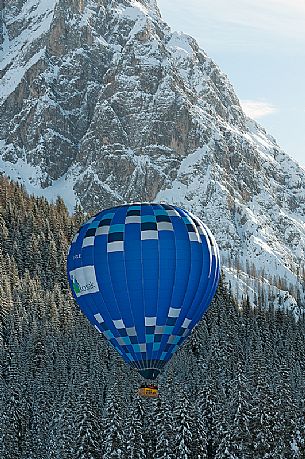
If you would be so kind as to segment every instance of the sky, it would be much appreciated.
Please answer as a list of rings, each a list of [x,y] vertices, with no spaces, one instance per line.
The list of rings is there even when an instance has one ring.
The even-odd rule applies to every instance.
[[[260,123],[276,139],[278,143],[288,154],[305,167],[305,0],[158,0],[158,4],[164,20],[175,30],[184,32],[194,37],[205,51],[219,66],[223,72],[227,74],[240,100],[245,112]]]

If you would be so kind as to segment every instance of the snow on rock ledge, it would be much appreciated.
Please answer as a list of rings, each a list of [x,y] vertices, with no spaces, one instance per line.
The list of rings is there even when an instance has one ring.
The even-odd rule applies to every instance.
[[[305,172],[282,151],[274,139],[253,121],[245,116],[232,87],[227,78],[191,37],[171,31],[161,18],[155,0],[118,0],[99,2],[92,0],[26,0],[1,6],[0,27],[2,48],[0,52],[0,128],[1,171],[24,183],[30,192],[52,199],[58,194],[64,197],[71,210],[76,203],[91,211],[118,203],[143,200],[166,200],[191,210],[205,220],[215,234],[221,248],[226,277],[233,284],[238,272],[238,286],[247,286],[250,298],[254,278],[261,278],[265,288],[275,295],[282,291],[282,303],[297,309],[296,301],[303,295],[305,231]]]

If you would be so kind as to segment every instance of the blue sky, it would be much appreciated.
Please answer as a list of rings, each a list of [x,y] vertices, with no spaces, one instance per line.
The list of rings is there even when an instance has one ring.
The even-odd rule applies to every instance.
[[[246,112],[263,126],[274,136],[281,147],[292,157],[305,167],[305,0],[158,0],[162,16],[174,30],[183,31],[197,39],[198,43],[228,76]]]

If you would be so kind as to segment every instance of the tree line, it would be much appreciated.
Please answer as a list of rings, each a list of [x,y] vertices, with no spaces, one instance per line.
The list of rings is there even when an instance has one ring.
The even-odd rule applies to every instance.
[[[80,313],[69,292],[65,271],[67,249],[76,229],[85,218],[80,210],[70,217],[62,200],[50,205],[45,199],[28,196],[20,186],[0,176],[0,457],[4,459],[260,459],[305,458],[304,386],[305,361],[304,315],[297,320],[291,313],[278,310],[270,301],[262,307],[262,301],[253,309],[246,297],[239,305],[222,283],[208,313],[182,348],[173,358],[159,380],[160,398],[155,400],[144,400],[136,394],[141,380],[136,372],[128,367]]]

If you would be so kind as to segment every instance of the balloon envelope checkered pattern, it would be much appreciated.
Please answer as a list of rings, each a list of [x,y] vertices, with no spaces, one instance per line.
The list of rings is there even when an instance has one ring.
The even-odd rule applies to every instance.
[[[68,257],[67,269],[71,290],[81,310],[99,332],[105,336],[126,362],[139,371],[144,378],[154,379],[188,336],[206,311],[217,289],[220,269],[219,252],[215,239],[208,228],[196,217],[187,211],[172,205],[152,203],[132,203],[111,208],[102,211],[82,225],[72,241]]]

